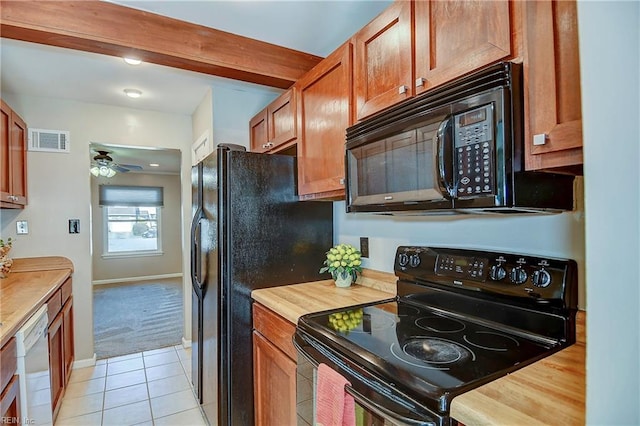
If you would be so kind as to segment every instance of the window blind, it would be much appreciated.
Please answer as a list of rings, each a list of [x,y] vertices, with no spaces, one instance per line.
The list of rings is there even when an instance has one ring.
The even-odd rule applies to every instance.
[[[151,207],[163,207],[163,187],[137,186],[101,185],[99,187],[99,206],[128,206]]]

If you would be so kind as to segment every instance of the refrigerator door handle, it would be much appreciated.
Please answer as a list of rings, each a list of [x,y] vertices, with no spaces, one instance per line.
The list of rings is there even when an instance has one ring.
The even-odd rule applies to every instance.
[[[194,216],[191,228],[191,277],[192,285],[200,299],[202,296],[202,290],[203,284],[201,281],[201,269],[202,269],[200,252],[201,252],[200,232],[202,219],[204,218],[202,208],[199,207]]]

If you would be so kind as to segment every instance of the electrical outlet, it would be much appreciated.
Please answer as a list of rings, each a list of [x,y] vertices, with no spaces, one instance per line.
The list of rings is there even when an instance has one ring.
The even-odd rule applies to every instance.
[[[17,221],[16,224],[17,231],[16,231],[18,235],[23,234],[28,234],[28,222],[25,220],[21,221]]]
[[[361,257],[366,258],[370,257],[369,256],[369,246],[368,237],[360,237],[360,247]]]
[[[69,233],[72,234],[76,234],[80,233],[80,220],[78,219],[70,219],[69,222]]]

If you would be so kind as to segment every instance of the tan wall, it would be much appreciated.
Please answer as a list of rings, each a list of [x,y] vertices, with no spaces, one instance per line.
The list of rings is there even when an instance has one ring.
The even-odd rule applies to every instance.
[[[176,175],[143,174],[138,173],[118,174],[111,179],[97,178],[92,178],[91,190],[92,222],[93,239],[92,244],[93,282],[111,280],[162,275],[174,275],[182,272],[181,215],[181,199],[180,176]],[[126,257],[103,257],[105,228],[103,213],[103,208],[98,205],[99,184],[150,186],[159,186],[164,188],[164,206],[161,210],[161,217],[160,230],[162,245],[162,255]]]

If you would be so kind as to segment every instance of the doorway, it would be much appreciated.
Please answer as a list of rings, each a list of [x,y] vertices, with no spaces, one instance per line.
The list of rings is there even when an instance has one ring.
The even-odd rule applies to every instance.
[[[182,264],[182,215],[181,208],[180,151],[175,149],[152,149],[121,145],[91,143],[90,147],[91,191],[92,274],[94,313],[94,338],[95,352],[98,359],[119,356],[181,344],[184,322]]]

